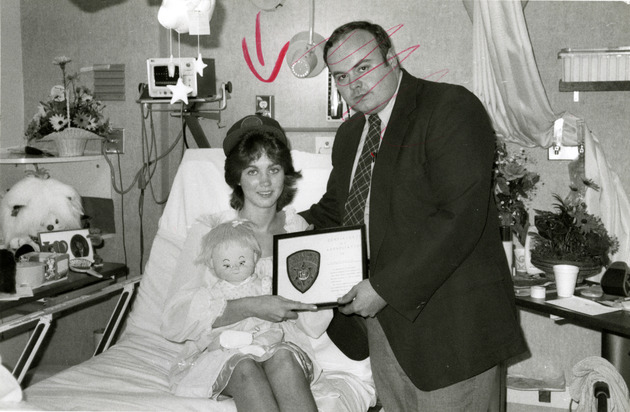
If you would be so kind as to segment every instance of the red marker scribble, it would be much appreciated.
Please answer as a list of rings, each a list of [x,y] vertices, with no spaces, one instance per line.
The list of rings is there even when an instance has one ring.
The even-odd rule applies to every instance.
[[[256,20],[256,29],[255,33],[256,37],[256,47],[257,55],[259,63],[263,66],[265,65],[264,58],[262,51],[262,38],[260,30],[260,11],[257,15]]]
[[[391,70],[384,74],[369,91],[371,91],[375,88],[388,76],[394,73],[394,69],[398,66],[420,47],[420,45],[415,45],[409,47],[382,63],[374,67],[351,82],[347,84],[337,84],[337,87],[344,87],[349,86],[356,81],[362,78],[386,63],[391,66]],[[341,62],[354,54],[359,52],[371,43],[376,41],[376,39],[371,40],[350,53],[349,55],[343,56],[333,62],[330,59],[340,47],[354,35],[354,31],[348,37],[329,53],[328,63],[329,67]],[[432,81],[440,81],[445,75],[449,73],[449,69],[441,69],[423,78],[425,79],[436,77]],[[417,146],[420,144],[400,145],[394,145],[383,140],[386,128],[382,128],[380,136],[382,142],[394,147],[412,147]],[[404,26],[402,23],[387,30],[389,38]],[[388,104],[390,100],[396,98],[397,94],[395,94],[391,97],[369,111],[372,112]],[[350,110],[355,106],[350,106],[342,115],[343,122],[353,119],[349,116]],[[380,43],[376,45],[368,51],[363,58],[367,57],[372,53],[379,50]],[[375,159],[377,154],[371,153],[372,157]],[[354,104],[360,103],[361,99]],[[398,62],[395,61],[398,57]]]
[[[372,91],[375,88],[388,76],[394,73],[394,69],[398,66],[420,47],[419,45],[415,45],[408,48],[400,52],[388,59],[387,63],[391,66],[390,70],[382,76],[376,84],[370,88],[368,92]],[[383,62],[368,71],[356,79],[346,85],[338,85],[338,87],[345,87],[350,85],[356,81],[362,78],[386,63],[387,62]],[[354,106],[349,107],[347,111],[343,113],[342,118],[345,117],[344,121],[346,121],[350,118],[345,116],[349,115],[350,109],[351,109],[363,100],[364,96],[356,102]],[[367,114],[387,104],[390,100],[395,98],[396,94],[389,99],[381,103],[377,106],[373,108],[370,112],[366,113]],[[398,63],[396,66],[396,58],[400,58]],[[398,56],[404,56],[405,56],[401,58]]]
[[[252,62],[249,52],[246,40],[247,39],[243,38],[242,45],[243,54],[246,62],[250,70],[260,81],[268,83],[272,82],[276,79],[290,44],[290,42],[286,43],[281,50],[273,69],[268,79],[264,79],[257,71]],[[261,66],[265,67],[264,57],[262,51],[262,44],[260,28],[260,11],[256,18],[256,47],[257,57]]]
[[[384,62],[374,67],[348,84],[337,84],[338,87],[346,87],[361,79],[384,64],[389,64],[392,68],[368,91],[371,91],[379,85],[381,81],[394,72],[395,66],[391,63],[397,63],[399,65],[411,55],[415,51],[421,46],[415,45],[404,50],[389,58],[387,62]],[[341,62],[363,49],[376,40],[374,37],[373,39],[364,44],[352,52],[348,55],[342,57],[336,61],[332,62],[329,60],[327,65],[332,66]],[[387,30],[388,36],[389,38],[404,26],[404,24],[399,24]],[[329,53],[329,58],[333,56],[345,42],[349,40],[356,32],[356,31],[348,36],[339,46]],[[379,50],[380,43],[373,47],[361,58],[363,59],[367,58],[372,53]],[[361,99],[354,104],[354,106],[349,107],[347,111],[342,114],[342,119],[346,120],[350,110],[363,100]],[[380,107],[387,104],[389,100],[383,102],[372,110],[375,110]],[[407,54],[403,58],[399,58],[397,62],[396,59],[403,54]]]
[[[445,75],[449,73],[449,69],[441,69],[443,70],[439,70],[422,78],[425,80],[426,80],[434,76],[441,74],[438,78],[431,80],[436,82],[441,80]]]
[[[321,45],[325,44],[328,39],[326,38],[319,43],[315,45],[306,51],[298,58],[294,61],[293,60],[292,65],[299,61],[308,54],[312,52],[314,52],[315,49]]]
[[[329,66],[339,63],[343,61],[352,55],[365,47],[377,39],[372,39],[356,50],[348,55],[343,57],[339,60],[332,62],[328,61]],[[339,46],[329,53],[329,61],[331,56],[332,57],[337,50],[357,32],[354,31],[342,42],[339,45]],[[400,24],[387,30],[389,34],[388,37],[390,37],[394,34],[405,25]],[[378,44],[368,52],[364,57],[364,58],[370,55],[375,50],[381,46]],[[390,31],[394,31],[390,33]]]

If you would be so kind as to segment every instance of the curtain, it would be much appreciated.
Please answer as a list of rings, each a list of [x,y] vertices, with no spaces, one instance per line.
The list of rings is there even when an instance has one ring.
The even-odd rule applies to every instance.
[[[473,90],[484,103],[489,114],[493,121],[496,132],[503,140],[529,147],[539,146],[548,148],[553,142],[554,121],[559,117],[552,110],[538,72],[530,42],[520,0],[503,1],[481,0],[465,2],[469,9],[472,2],[473,28]]]
[[[473,91],[484,104],[492,120],[498,136],[505,141],[515,143],[525,147],[550,147],[558,139],[565,146],[574,146],[581,143],[578,139],[585,139],[585,175],[599,186],[600,190],[587,189],[585,199],[589,212],[600,217],[609,232],[617,237],[620,245],[618,253],[611,259],[630,262],[630,203],[617,174],[609,166],[597,137],[585,127],[584,137],[578,137],[577,124],[582,120],[568,113],[555,114],[549,102],[537,69],[520,0],[462,0],[473,22]],[[558,119],[563,119],[563,127],[554,135],[554,125]]]
[[[598,139],[594,133],[587,128],[585,135],[585,148],[586,178],[592,180],[601,187],[599,191],[591,190],[586,190],[585,201],[589,212],[601,218],[604,225],[610,232],[616,236],[619,242],[619,251],[611,257],[613,261],[623,261],[630,264],[630,202],[617,174],[613,172],[605,157]]]

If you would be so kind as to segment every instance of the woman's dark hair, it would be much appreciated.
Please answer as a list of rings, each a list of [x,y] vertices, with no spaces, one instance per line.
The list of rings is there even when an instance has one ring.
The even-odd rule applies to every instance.
[[[277,211],[291,203],[295,196],[297,180],[302,177],[301,173],[294,168],[290,148],[268,131],[251,130],[244,135],[227,157],[225,163],[225,180],[233,191],[231,196],[230,205],[234,210],[241,210],[244,204],[244,194],[240,183],[242,172],[253,162],[257,160],[264,154],[274,163],[280,165],[283,169],[285,177],[283,190],[277,202]]]
[[[373,35],[380,50],[380,52],[386,65],[388,65],[387,54],[392,47],[392,43],[389,34],[379,25],[364,21],[353,21],[345,24],[335,29],[324,45],[323,54],[324,62],[330,67],[327,57],[329,49],[337,42],[343,38],[348,34],[358,30],[365,30]],[[340,60],[346,56],[341,56],[336,60]]]

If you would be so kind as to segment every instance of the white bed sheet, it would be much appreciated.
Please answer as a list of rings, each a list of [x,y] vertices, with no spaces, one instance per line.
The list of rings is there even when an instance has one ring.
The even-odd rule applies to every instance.
[[[178,171],[158,229],[139,289],[124,332],[118,343],[102,354],[34,385],[24,391],[25,400],[30,404],[49,410],[111,410],[236,411],[232,400],[218,402],[213,400],[176,397],[171,394],[168,387],[167,374],[181,346],[160,336],[160,319],[168,286],[173,275],[177,273],[174,267],[188,229],[200,214],[216,212],[228,208],[230,191],[223,178],[224,155],[221,149],[191,149],[186,152]],[[320,411],[365,411],[376,402],[369,361],[356,362],[345,357],[325,334],[320,338],[312,341],[318,361],[323,366],[325,379],[313,388]],[[305,175],[298,185],[298,194],[292,206],[298,211],[306,208],[322,196],[331,167],[329,156],[293,151],[294,164]]]

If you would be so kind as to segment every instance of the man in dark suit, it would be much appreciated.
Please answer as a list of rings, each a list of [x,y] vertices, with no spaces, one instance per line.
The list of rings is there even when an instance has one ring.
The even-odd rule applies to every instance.
[[[369,279],[360,282],[340,300],[341,306],[328,331],[333,340],[349,357],[360,358],[367,355],[357,339],[363,327],[367,329],[371,362],[378,395],[386,411],[487,411],[499,374],[499,363],[527,350],[517,318],[512,281],[500,239],[497,214],[492,195],[492,171],[495,143],[493,128],[482,105],[471,92],[460,86],[425,81],[414,77],[401,68],[387,33],[380,26],[365,22],[351,22],[336,29],[325,45],[324,56],[342,97],[356,113],[339,127],[334,143],[332,157],[333,167],[325,194],[319,202],[303,213],[304,217],[318,228],[365,223],[368,229]]]

